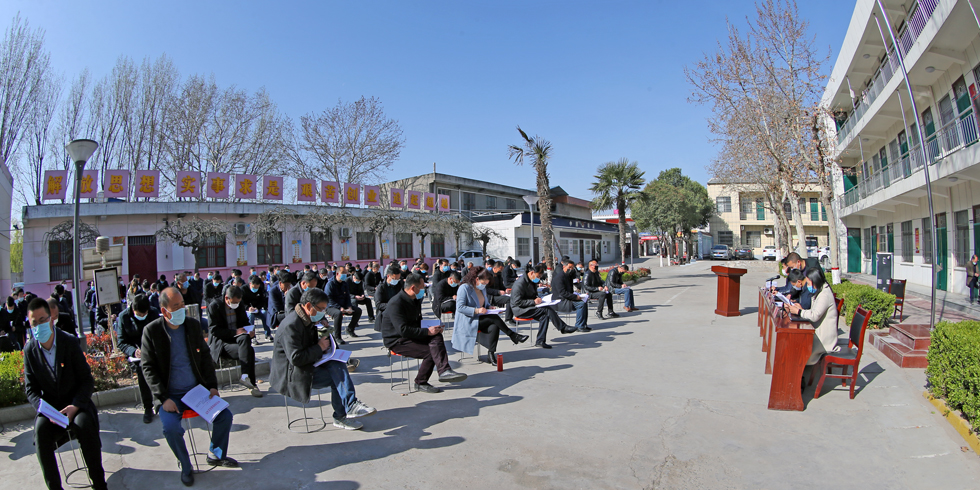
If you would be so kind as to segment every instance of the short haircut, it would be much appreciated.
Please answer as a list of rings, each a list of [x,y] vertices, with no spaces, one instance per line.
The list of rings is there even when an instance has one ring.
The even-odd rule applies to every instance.
[[[300,300],[300,304],[305,304],[309,303],[315,305],[329,301],[329,298],[323,290],[315,287],[311,287],[302,293]]]
[[[46,301],[49,307],[49,310],[56,310],[60,311],[59,305],[57,300],[53,298],[48,298]]]
[[[290,284],[294,284],[294,278],[292,274],[288,272],[284,271],[280,271],[278,275],[279,281],[283,283]]]
[[[148,312],[150,308],[150,303],[145,294],[139,294],[135,296],[133,304],[133,311]]]
[[[395,275],[400,276],[402,271],[401,270],[397,265],[392,265],[387,269],[386,274],[389,276],[393,276]]]
[[[178,289],[171,287],[169,287],[164,289],[161,293],[159,299],[159,303],[161,308],[168,308],[171,301],[183,297]]]
[[[800,255],[796,252],[792,252],[787,255],[786,259],[787,263],[792,262],[798,262],[802,260]]]
[[[302,277],[301,282],[305,281],[306,282],[315,284],[318,278],[317,274],[312,272],[307,272],[302,275]]]
[[[28,311],[33,311],[39,309],[44,309],[45,313],[50,315],[50,309],[47,301],[39,298],[35,298],[29,302],[28,307]]]
[[[620,264],[619,267],[620,268],[624,270],[629,270],[629,266],[627,264],[623,263],[624,264]]]
[[[406,289],[417,286],[424,285],[424,280],[422,275],[415,273],[410,273],[406,279],[405,277],[404,289]]]
[[[794,268],[789,271],[787,275],[788,280],[791,284],[802,280],[806,278],[803,270]]]
[[[263,283],[262,279],[258,276],[256,275],[252,275],[249,280],[250,284],[253,284],[262,285]]]
[[[241,299],[243,295],[243,290],[238,286],[234,285],[230,285],[225,288],[224,297],[232,300],[237,299]]]
[[[64,294],[65,290],[65,288],[63,285],[59,284],[55,286],[54,290],[56,293],[56,294],[60,295]]]
[[[212,281],[216,280],[220,282],[222,281],[222,277],[219,272],[218,274],[217,271],[212,277]]]
[[[532,271],[537,274],[544,274],[546,271],[546,266],[543,264],[538,264],[534,266],[533,266],[531,270]]]
[[[563,267],[569,265],[569,264],[574,265],[574,262],[566,256],[566,257],[561,260],[561,263]]]
[[[449,273],[448,271],[447,279],[450,278],[454,279],[457,283],[461,281],[461,277],[458,271],[451,271]]]
[[[486,267],[488,268],[492,268],[496,263],[497,262],[492,259],[488,258],[486,261]]]

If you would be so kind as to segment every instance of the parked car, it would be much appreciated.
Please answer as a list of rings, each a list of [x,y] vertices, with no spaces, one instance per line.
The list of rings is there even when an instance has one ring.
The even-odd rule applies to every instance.
[[[754,260],[754,252],[752,248],[746,247],[738,247],[734,252],[734,258],[742,260]]]
[[[712,259],[719,260],[731,260],[733,256],[731,248],[728,246],[723,244],[719,244],[712,247]]]
[[[818,259],[821,265],[825,270],[829,270],[831,266],[830,261],[830,246],[826,246],[819,249],[818,254]]]
[[[762,260],[771,260],[775,261],[777,255],[775,246],[764,246],[762,253]]]
[[[467,250],[458,254],[456,258],[457,261],[461,260],[465,263],[471,261],[481,266],[483,265],[483,254],[482,250]]]

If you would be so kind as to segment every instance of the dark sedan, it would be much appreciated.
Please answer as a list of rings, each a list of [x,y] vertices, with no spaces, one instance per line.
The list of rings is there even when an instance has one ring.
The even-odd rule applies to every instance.
[[[740,247],[735,250],[734,254],[736,259],[743,260],[754,260],[754,253],[752,249],[747,247]]]

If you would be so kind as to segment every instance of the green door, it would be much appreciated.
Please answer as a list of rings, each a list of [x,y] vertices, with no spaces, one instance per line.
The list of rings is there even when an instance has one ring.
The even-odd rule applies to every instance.
[[[948,261],[947,231],[946,222],[946,213],[941,213],[936,216],[936,241],[937,255],[936,259],[937,271],[937,289],[947,291],[947,283],[948,275],[947,271]]]
[[[973,210],[974,224],[973,228],[974,234],[974,253],[980,255],[980,221],[977,219],[980,218],[980,206],[974,206]]]
[[[847,271],[851,273],[861,273],[861,254],[860,229],[847,229]]]
[[[894,232],[893,223],[889,223],[887,226],[887,242],[888,252],[894,253],[895,250],[894,245]]]
[[[763,202],[761,199],[757,199],[756,204],[756,214],[757,220],[764,221],[765,219],[765,210]]]
[[[877,272],[877,239],[878,231],[876,226],[872,226],[871,229],[869,244],[867,244],[870,248],[870,255],[872,268],[871,269],[871,274],[876,276]]]

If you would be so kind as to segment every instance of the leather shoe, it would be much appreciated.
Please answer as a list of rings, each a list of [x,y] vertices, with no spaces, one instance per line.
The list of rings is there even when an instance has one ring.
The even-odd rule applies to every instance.
[[[561,332],[564,334],[570,334],[578,331],[576,327],[572,326],[568,326]]]
[[[335,336],[335,340],[338,345],[345,345],[347,342],[343,340],[340,336],[336,337]]]
[[[213,466],[217,466],[229,468],[235,468],[239,467],[239,463],[236,460],[229,457],[217,458],[213,458],[209,455],[206,460],[209,465]]]
[[[142,419],[144,424],[149,424],[153,421],[154,414],[152,410],[144,412],[143,419]]]
[[[353,338],[357,338],[359,336],[352,330],[347,330],[347,333],[349,337]]]
[[[487,357],[487,361],[491,366],[495,366],[497,365],[497,361],[496,354],[494,351],[488,351]]]
[[[534,347],[538,347],[546,349],[550,349],[553,347],[545,342],[537,342]]]
[[[590,327],[586,326],[577,329],[578,332],[590,332],[592,329]]]
[[[523,335],[515,332],[510,338],[515,345],[518,344],[526,342],[529,338],[529,336],[527,335]]]
[[[605,318],[603,315],[602,311],[598,311],[597,309],[596,313],[596,317],[602,320],[606,319]]]
[[[611,310],[608,314],[608,317],[613,318],[617,318],[620,316],[619,314],[612,311]]]
[[[181,481],[183,485],[188,487],[193,486],[194,482],[194,478],[193,473],[185,474],[181,473]]]

